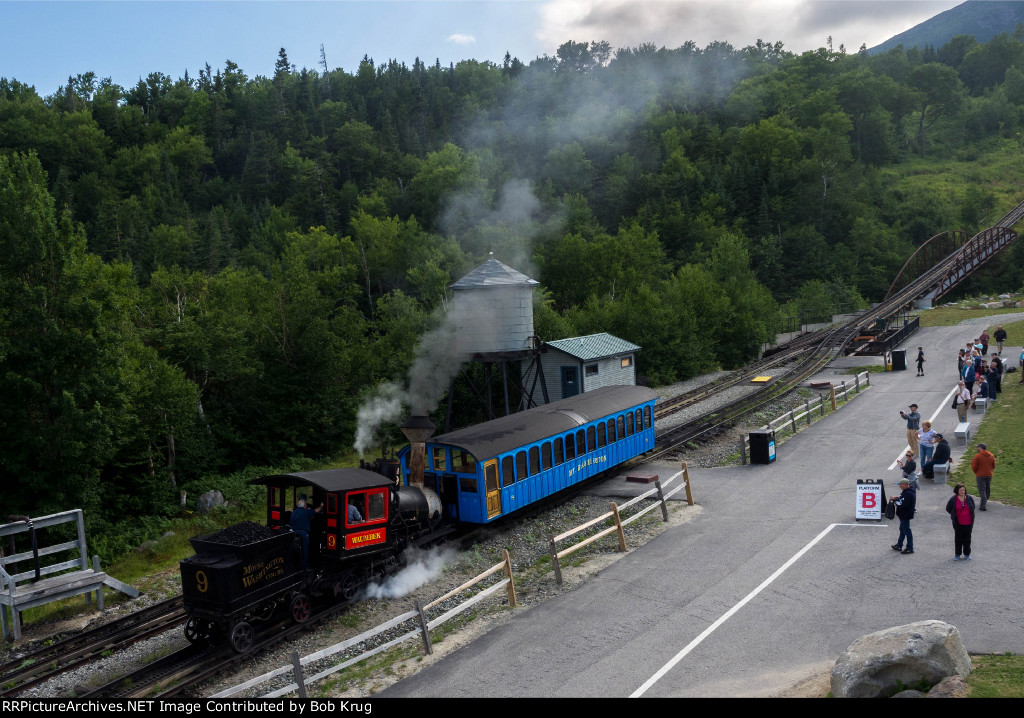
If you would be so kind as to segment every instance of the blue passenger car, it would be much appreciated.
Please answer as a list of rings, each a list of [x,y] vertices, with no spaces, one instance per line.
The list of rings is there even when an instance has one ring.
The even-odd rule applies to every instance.
[[[648,388],[636,386],[609,386],[432,438],[426,442],[425,487],[434,489],[440,497],[445,516],[463,523],[484,524],[652,450],[655,442],[653,416],[656,395]],[[409,446],[399,452],[403,482],[409,483]]]

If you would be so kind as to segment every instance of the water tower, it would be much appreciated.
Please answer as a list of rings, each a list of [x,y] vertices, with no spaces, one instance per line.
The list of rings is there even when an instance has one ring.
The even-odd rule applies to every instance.
[[[488,260],[450,286],[453,296],[449,315],[454,326],[458,352],[471,364],[482,364],[484,369],[484,393],[463,368],[460,373],[482,405],[486,406],[488,419],[494,418],[493,402],[490,389],[496,368],[500,365],[506,415],[513,413],[509,398],[509,381],[515,383],[522,390],[519,408],[523,409],[538,405],[533,400],[537,379],[529,390],[523,386],[518,371],[510,375],[508,370],[510,362],[517,366],[525,359],[531,359],[530,367],[537,365],[533,377],[538,377],[544,401],[548,402],[547,391],[540,365],[540,343],[534,334],[533,315],[533,288],[540,283],[494,259],[493,254]],[[452,404],[457,377],[452,377],[449,387],[445,431],[450,431]]]

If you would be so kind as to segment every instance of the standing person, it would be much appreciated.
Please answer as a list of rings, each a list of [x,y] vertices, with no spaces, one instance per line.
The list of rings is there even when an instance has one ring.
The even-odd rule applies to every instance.
[[[917,359],[917,376],[924,376],[923,365],[926,360],[924,356],[923,347],[919,346],[918,350]]]
[[[307,508],[307,496],[301,493],[298,498],[296,506],[292,511],[289,520],[289,524],[294,532],[300,536],[302,543],[302,558],[304,568],[308,566],[308,558],[309,536],[312,529],[312,520],[315,514],[322,510],[322,505],[315,509]]]
[[[962,377],[964,383],[969,394],[972,393],[976,378],[976,371],[972,356],[965,364]]]
[[[910,522],[914,517],[916,505],[916,491],[911,487],[909,479],[905,477],[900,480],[901,493],[899,497],[890,497],[890,501],[896,504],[896,515],[899,519],[900,532],[897,543],[892,545],[891,548],[904,554],[914,554],[912,531],[910,527]],[[906,538],[906,549],[902,546]]]
[[[1024,384],[1024,349],[1023,347],[1019,357],[1019,370],[1021,374],[1021,379],[1019,383]]]
[[[958,376],[962,376],[964,364],[966,360],[965,357],[965,350],[960,348],[958,355],[958,366],[957,370],[958,372]]]
[[[907,438],[912,452],[916,455],[919,450],[918,434],[917,433],[920,426],[920,415],[917,405],[913,403],[908,407],[912,410],[908,413],[901,410],[900,413],[901,417],[907,421]]]
[[[958,382],[958,392],[954,400],[958,416],[960,422],[964,422],[971,402],[971,395],[970,391],[967,387],[965,381],[962,380]]]
[[[934,447],[936,433],[932,429],[932,422],[928,420],[924,420],[921,424],[921,428],[918,432],[918,436],[920,448],[920,460],[923,468],[924,463],[930,460]]]
[[[981,345],[981,349],[980,353],[983,357],[986,353],[987,355],[987,350],[990,338],[990,336],[984,328],[981,334],[978,339],[978,340]]]
[[[975,506],[973,497],[968,496],[964,483],[958,483],[954,488],[954,496],[949,499],[946,506],[946,510],[951,516],[954,532],[954,547],[955,553],[954,560],[960,560],[962,554],[964,559],[971,560],[971,538],[975,517]]]
[[[917,479],[917,465],[914,459],[914,454],[908,450],[903,461],[897,459],[896,463],[902,470],[902,477],[910,481],[910,485],[916,490],[920,488]]]
[[[988,451],[985,443],[979,443],[977,447],[978,451],[972,460],[971,467],[975,475],[979,494],[980,502],[979,511],[986,511],[986,505],[990,494],[991,482],[996,464],[994,455]]]
[[[936,433],[935,436],[936,441],[934,449],[934,453],[931,460],[922,464],[922,473],[924,477],[934,480],[934,466],[944,464],[950,461],[951,455],[951,447],[941,433]]]
[[[995,400],[1001,390],[1001,377],[1002,379],[1001,363],[996,354],[993,354],[993,358],[991,362],[987,376],[988,383],[990,384],[990,392],[992,400]]]
[[[998,350],[998,354],[1001,355],[1003,348],[1005,342],[1007,338],[1007,334],[1002,325],[1000,325],[994,333],[994,338],[996,341]]]

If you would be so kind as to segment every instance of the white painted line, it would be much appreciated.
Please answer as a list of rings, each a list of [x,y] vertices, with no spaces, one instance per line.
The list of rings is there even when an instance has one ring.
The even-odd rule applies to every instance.
[[[678,653],[640,687],[630,695],[630,698],[642,697],[646,692],[652,686],[666,674],[705,639],[726,621],[768,586],[830,532],[834,528],[838,526],[849,526],[875,528],[884,526],[880,524],[857,524],[833,523],[820,533],[756,588],[713,623]]]
[[[935,419],[941,411],[943,407],[949,406],[950,400],[959,389],[958,384],[949,392],[928,420],[934,423]],[[896,461],[900,460],[910,448],[909,443],[899,452],[896,458],[887,470],[893,470],[897,466]]]

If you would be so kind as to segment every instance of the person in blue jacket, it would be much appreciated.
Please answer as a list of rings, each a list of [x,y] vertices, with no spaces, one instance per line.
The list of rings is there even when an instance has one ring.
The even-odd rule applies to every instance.
[[[897,497],[890,497],[890,501],[896,504],[896,515],[899,520],[900,533],[896,544],[892,544],[891,548],[904,554],[914,554],[912,530],[909,525],[914,516],[916,507],[916,491],[912,488],[910,478],[904,477],[900,481],[901,494]],[[906,539],[906,547],[904,548],[904,539]]]
[[[322,509],[322,505],[314,509],[307,507],[307,496],[301,493],[298,498],[296,507],[292,510],[289,523],[293,531],[300,536],[302,544],[302,559],[304,568],[308,566],[308,558],[309,536],[312,529],[312,520],[315,514]]]

